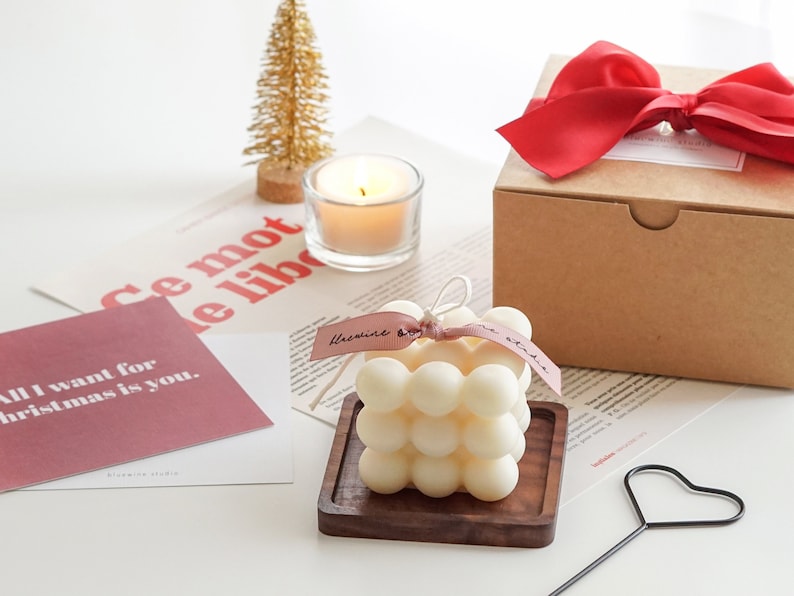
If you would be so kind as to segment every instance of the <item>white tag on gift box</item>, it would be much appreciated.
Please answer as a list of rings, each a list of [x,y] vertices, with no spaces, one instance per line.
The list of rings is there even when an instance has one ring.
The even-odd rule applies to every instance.
[[[652,128],[627,135],[616,144],[603,158],[608,159],[645,162],[679,166],[706,168],[741,172],[743,167],[746,153],[719,145],[694,130],[682,131],[674,131],[666,121]]]

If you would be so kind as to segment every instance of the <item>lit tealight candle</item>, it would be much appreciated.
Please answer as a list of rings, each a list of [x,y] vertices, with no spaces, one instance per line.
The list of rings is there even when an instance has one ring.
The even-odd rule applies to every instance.
[[[362,205],[382,204],[401,197],[408,192],[411,174],[408,163],[380,156],[364,155],[344,157],[329,161],[317,170],[315,185],[318,193],[330,199],[347,204]]]
[[[307,222],[306,231],[307,246],[315,257],[328,264],[349,270],[375,270],[395,265],[411,256],[418,245],[422,184],[422,177],[415,167],[399,158],[382,155],[352,155],[330,158],[313,165],[307,171],[303,180],[306,203]]]

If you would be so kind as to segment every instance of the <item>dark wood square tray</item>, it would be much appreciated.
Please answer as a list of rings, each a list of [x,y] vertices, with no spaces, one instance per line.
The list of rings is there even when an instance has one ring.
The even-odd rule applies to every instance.
[[[417,490],[409,488],[392,495],[383,495],[372,492],[362,482],[358,473],[358,460],[364,447],[355,430],[355,418],[363,405],[354,392],[344,399],[318,502],[318,526],[321,533],[337,536],[461,544],[519,547],[543,547],[554,540],[567,431],[568,412],[565,406],[552,402],[529,402],[533,418],[526,434],[527,444],[525,454],[519,463],[520,478],[516,489],[505,499],[495,502],[481,502],[463,491],[440,499],[425,496]]]

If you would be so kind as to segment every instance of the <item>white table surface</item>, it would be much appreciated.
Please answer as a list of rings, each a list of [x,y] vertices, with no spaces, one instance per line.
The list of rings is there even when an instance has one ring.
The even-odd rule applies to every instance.
[[[253,176],[253,170],[241,168],[261,56],[276,7],[276,0],[135,0],[5,0],[0,13],[0,332],[75,314],[69,308],[30,291],[30,286]],[[315,507],[334,429],[294,411],[295,481],[288,485],[10,492],[0,496],[0,591],[8,595],[92,594],[546,594],[636,527],[616,474],[561,509],[554,544],[542,549],[510,549],[335,538],[318,533]],[[673,1],[649,9],[636,2],[508,2],[306,0],[331,83],[331,128],[341,130],[367,115],[376,116],[493,165],[494,179],[508,147],[493,130],[522,112],[548,53],[576,54],[598,38],[621,44],[652,62],[735,69],[771,59],[783,72],[794,74],[791,7],[783,1]],[[645,454],[642,461],[675,465],[697,482],[733,489],[748,502],[746,518],[729,528],[648,532],[568,591],[572,594],[784,594],[794,585],[794,511],[791,507],[794,393],[746,387]]]

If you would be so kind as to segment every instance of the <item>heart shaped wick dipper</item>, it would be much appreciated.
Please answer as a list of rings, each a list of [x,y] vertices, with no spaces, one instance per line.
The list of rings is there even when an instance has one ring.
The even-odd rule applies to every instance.
[[[682,474],[677,470],[668,466],[656,464],[648,464],[638,466],[630,470],[624,478],[624,485],[640,523],[639,527],[589,565],[548,595],[555,596],[561,593],[640,534],[647,529],[665,529],[689,527],[704,527],[728,525],[737,521],[744,515],[745,505],[742,499],[732,492],[722,489],[699,486],[692,483]],[[661,521],[647,521],[631,486],[631,479],[635,476],[646,471],[654,471],[666,473],[675,477],[692,492],[720,496],[733,501],[738,509],[734,516],[718,518]]]
[[[702,527],[727,525],[736,521],[743,516],[745,509],[744,501],[733,493],[726,490],[695,485],[676,469],[667,466],[656,464],[649,464],[636,467],[630,470],[624,478],[624,485],[643,529],[687,527]],[[676,477],[692,492],[715,495],[727,498],[735,503],[739,509],[734,515],[726,518],[656,521],[647,521],[631,486],[631,479],[641,473],[648,471],[657,471],[666,473]]]

